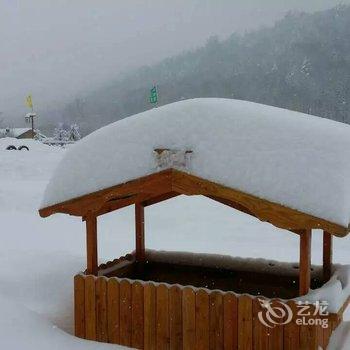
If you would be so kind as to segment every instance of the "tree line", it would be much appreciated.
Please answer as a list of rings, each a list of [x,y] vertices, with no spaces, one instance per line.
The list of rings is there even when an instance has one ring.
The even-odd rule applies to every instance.
[[[216,37],[209,38],[203,47],[166,59],[155,65],[143,67],[125,75],[117,81],[111,82],[103,88],[73,101],[57,112],[64,122],[78,122],[85,134],[108,123],[151,108],[149,101],[149,89],[156,83],[159,88],[160,105],[184,99],[199,97],[217,97],[243,99],[312,114],[350,124],[350,6],[341,5],[329,10],[312,14],[298,13],[290,13],[272,27],[264,28],[240,35],[234,34],[224,40],[220,40]]]

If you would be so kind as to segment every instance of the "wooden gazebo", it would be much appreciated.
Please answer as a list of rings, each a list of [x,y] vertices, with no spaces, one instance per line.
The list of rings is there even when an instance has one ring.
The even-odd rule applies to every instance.
[[[349,231],[347,227],[287,207],[202,178],[181,170],[170,168],[152,174],[40,209],[40,216],[46,217],[56,213],[63,213],[81,217],[86,223],[87,266],[85,271],[75,276],[75,332],[78,337],[105,342],[115,343],[141,349],[309,349],[326,348],[333,329],[340,323],[346,303],[338,312],[327,316],[330,325],[327,329],[317,325],[300,326],[293,321],[270,329],[259,321],[258,314],[261,310],[261,304],[258,299],[262,297],[273,298],[272,302],[285,302],[295,311],[296,303],[292,300],[282,301],[278,298],[290,299],[307,294],[311,286],[320,287],[329,280],[332,273],[332,236],[345,237]],[[201,195],[298,235],[300,239],[300,256],[297,281],[287,281],[283,276],[273,277],[266,275],[242,274],[238,271],[217,271],[221,279],[231,280],[237,273],[247,283],[239,286],[238,295],[234,284],[223,284],[222,290],[215,282],[215,269],[207,270],[214,282],[213,288],[196,281],[190,283],[182,277],[184,273],[178,266],[150,264],[145,247],[144,208],[179,195]],[[97,245],[97,217],[130,205],[135,205],[135,251],[121,258],[98,266]],[[323,230],[323,263],[322,274],[311,276],[311,235],[313,229]],[[254,293],[254,282],[260,280],[260,295],[245,295]],[[285,295],[279,285],[280,282],[291,294]],[[188,276],[196,276],[198,269],[191,275],[188,269]]]

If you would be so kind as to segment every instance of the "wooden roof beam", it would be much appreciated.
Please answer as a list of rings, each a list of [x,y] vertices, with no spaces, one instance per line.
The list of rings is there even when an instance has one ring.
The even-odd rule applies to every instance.
[[[221,198],[214,196],[206,195],[206,197],[218,202],[222,204],[226,205],[246,214],[256,217],[255,215],[246,208],[238,203],[232,201],[227,199]]]
[[[175,197],[181,195],[180,193],[174,192],[169,192],[162,194],[146,200],[142,203],[145,207],[159,203]]]
[[[126,198],[113,200],[105,203],[98,211],[94,212],[95,216],[100,216],[131,205],[141,203],[144,207],[152,205],[180,195],[179,193],[172,192],[168,192],[163,194],[153,193],[148,193],[137,195],[131,196]],[[85,215],[82,220],[85,221]]]
[[[268,222],[279,228],[288,230],[294,232],[297,230],[312,229],[322,229],[334,235],[342,237],[349,233],[349,228],[316,217],[261,198],[206,180],[193,175],[176,170],[173,170],[173,176],[172,187],[173,191],[179,192],[188,195],[201,195],[219,198],[239,204],[261,221]]]
[[[149,194],[144,194],[140,195],[135,195],[127,198],[121,199],[111,200],[105,203],[100,209],[93,213],[97,216],[99,216],[107,214],[116,210],[121,209],[128,206],[133,204],[142,202],[150,196]],[[86,216],[83,216],[83,221],[85,220]]]
[[[170,169],[137,179],[105,189],[79,197],[60,203],[40,209],[39,213],[42,217],[46,217],[56,213],[65,213],[78,216],[84,216],[89,212],[98,212],[107,202],[124,198],[129,196],[141,194],[147,194],[171,192],[171,178],[172,170]]]

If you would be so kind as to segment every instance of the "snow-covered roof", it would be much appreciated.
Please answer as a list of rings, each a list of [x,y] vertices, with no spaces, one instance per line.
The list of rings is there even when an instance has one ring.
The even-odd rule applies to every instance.
[[[12,137],[16,138],[25,133],[31,130],[31,128],[9,128],[7,129],[0,129],[0,135],[7,135],[7,134],[11,136]]]
[[[193,151],[188,167],[185,171],[197,176],[329,221],[347,227],[350,221],[350,126],[333,121],[278,108],[244,101],[212,98],[202,98],[178,102],[152,109],[116,122],[100,129],[86,137],[69,150],[57,169],[47,187],[42,203],[42,208],[135,179],[158,171],[154,156],[154,149],[172,149]]]

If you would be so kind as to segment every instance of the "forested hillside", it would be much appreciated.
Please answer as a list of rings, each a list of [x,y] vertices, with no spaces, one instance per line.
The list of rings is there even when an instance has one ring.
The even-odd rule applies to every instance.
[[[111,82],[104,88],[81,98],[76,99],[59,112],[63,121],[80,123],[84,131],[88,132],[110,122],[117,120],[152,107],[149,103],[149,90],[155,82],[159,87],[161,105],[179,100],[197,97],[222,97],[248,100],[304,112],[349,123],[350,119],[350,6],[341,6],[330,10],[313,14],[290,14],[270,28],[265,28],[242,35],[234,34],[222,42],[215,37],[209,38],[204,47],[165,60],[156,65],[142,68],[125,76],[118,81]]]

